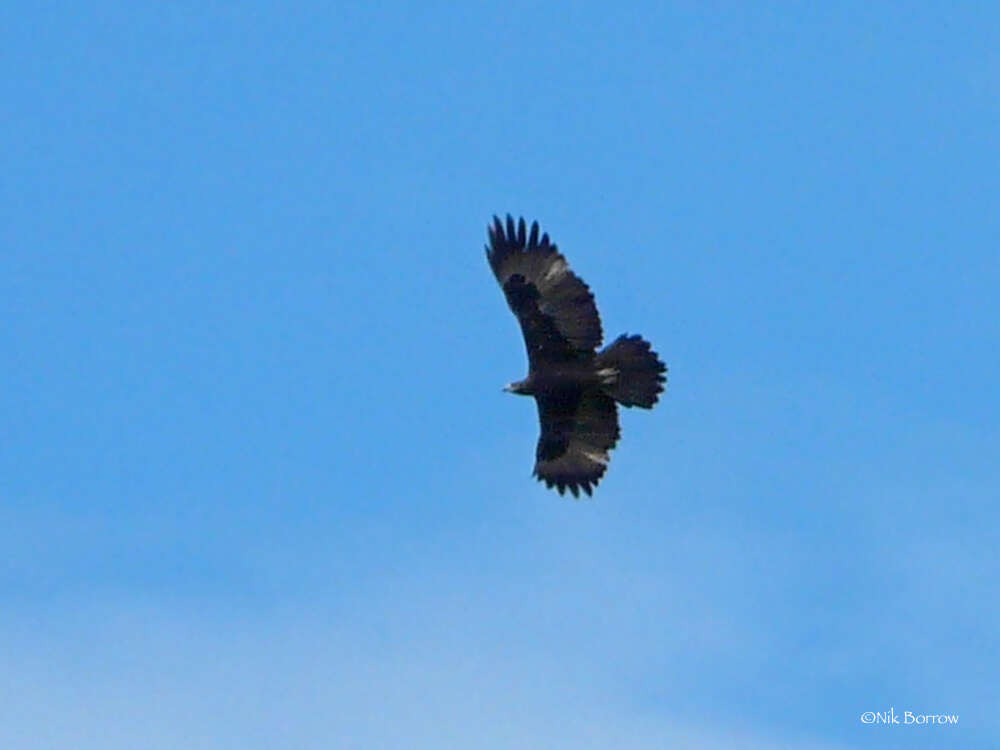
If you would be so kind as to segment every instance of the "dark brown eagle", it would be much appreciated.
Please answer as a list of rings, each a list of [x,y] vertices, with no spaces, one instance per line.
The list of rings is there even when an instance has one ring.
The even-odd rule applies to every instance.
[[[539,236],[538,222],[533,223],[528,233],[523,217],[516,224],[509,214],[504,225],[497,216],[488,230],[489,244],[486,248],[487,259],[521,327],[526,345],[529,364],[528,378],[505,387],[506,392],[534,396],[538,407],[541,432],[536,451],[535,476],[563,494],[567,487],[578,498],[580,488],[589,495],[606,471],[610,453],[620,436],[616,403],[651,409],[664,387],[666,367],[639,335],[622,335],[601,351],[602,327],[590,288],[574,274],[546,233]]]

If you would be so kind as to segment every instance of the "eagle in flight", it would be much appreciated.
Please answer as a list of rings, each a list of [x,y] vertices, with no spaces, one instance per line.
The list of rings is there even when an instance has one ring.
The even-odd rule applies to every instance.
[[[540,234],[537,221],[527,230],[523,217],[516,224],[509,214],[505,224],[496,216],[488,230],[487,260],[523,330],[529,365],[527,378],[506,386],[505,391],[534,397],[539,411],[540,431],[533,475],[561,494],[568,488],[575,498],[581,489],[589,496],[606,471],[610,453],[620,436],[616,404],[652,409],[664,387],[666,368],[648,342],[637,335],[623,335],[599,352],[603,329],[590,287],[574,274],[547,234]]]

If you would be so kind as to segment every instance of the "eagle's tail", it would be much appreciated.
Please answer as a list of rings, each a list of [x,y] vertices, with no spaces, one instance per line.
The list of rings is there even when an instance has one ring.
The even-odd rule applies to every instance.
[[[603,391],[621,404],[628,407],[636,406],[652,408],[664,388],[666,367],[659,359],[657,353],[651,350],[651,344],[639,336],[623,334],[598,354],[595,363],[597,374],[601,381]]]

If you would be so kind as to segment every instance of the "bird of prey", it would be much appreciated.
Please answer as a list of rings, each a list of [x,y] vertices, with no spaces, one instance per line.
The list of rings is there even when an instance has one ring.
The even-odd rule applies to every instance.
[[[620,436],[616,404],[651,409],[664,389],[666,367],[642,337],[624,334],[598,353],[602,338],[601,323],[590,288],[573,272],[546,233],[540,235],[537,221],[527,230],[523,217],[517,223],[507,214],[505,226],[496,215],[488,229],[487,260],[521,326],[529,363],[527,378],[506,386],[505,391],[534,397],[538,407],[540,430],[533,475],[561,494],[568,488],[575,498],[581,489],[589,496],[604,474],[612,451]]]

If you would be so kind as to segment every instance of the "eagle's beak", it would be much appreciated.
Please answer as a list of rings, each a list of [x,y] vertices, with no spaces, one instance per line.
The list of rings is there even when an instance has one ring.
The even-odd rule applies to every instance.
[[[502,388],[502,391],[508,393],[512,393],[513,391],[513,384],[508,384]]]

